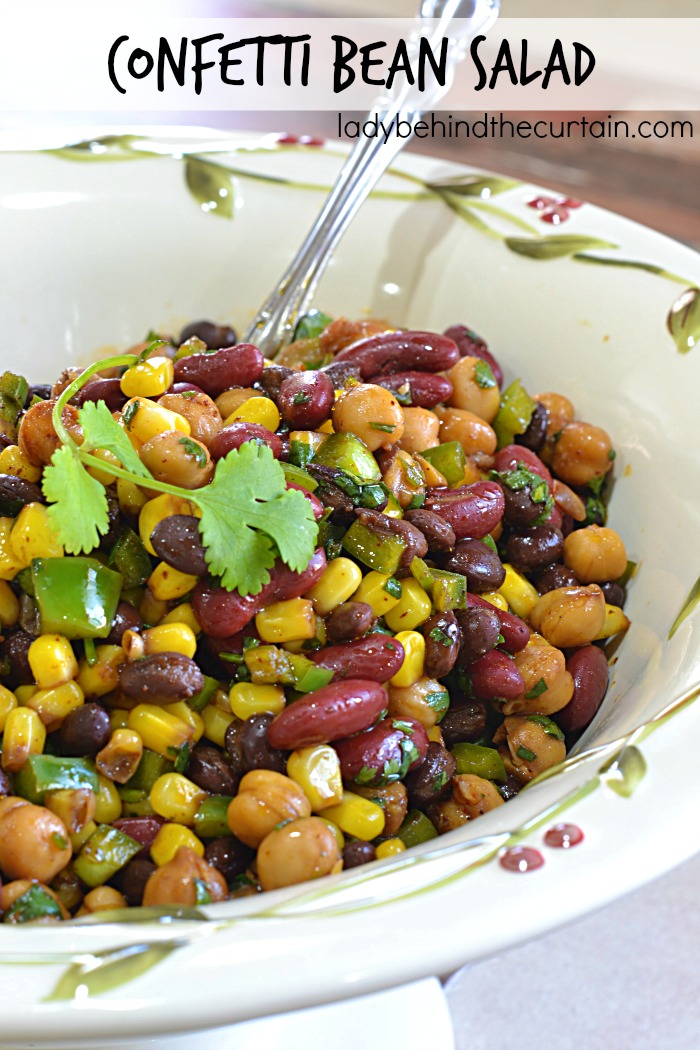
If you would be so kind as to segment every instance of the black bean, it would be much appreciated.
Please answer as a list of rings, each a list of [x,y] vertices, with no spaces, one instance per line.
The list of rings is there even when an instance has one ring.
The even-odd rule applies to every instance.
[[[461,633],[455,614],[450,610],[443,612],[437,612],[433,614],[422,624],[420,629],[424,636],[425,640],[424,673],[429,677],[438,679],[448,674],[452,669],[457,659],[461,640]]]
[[[25,504],[37,502],[43,504],[46,502],[40,487],[34,483],[14,475],[0,474],[0,510],[5,515],[16,516]]]
[[[107,743],[111,736],[111,723],[107,712],[99,703],[88,702],[70,712],[63,721],[57,734],[59,747],[62,755],[66,757],[94,757]]]
[[[530,525],[538,518],[542,511],[544,505],[534,501],[528,487],[514,492],[508,485],[503,485],[503,490],[505,501],[505,507],[503,519],[506,524],[517,526],[525,526]]]
[[[230,883],[239,876],[244,874],[251,864],[255,856],[255,851],[232,835],[212,840],[206,845],[204,859],[219,871],[226,881]]]
[[[617,606],[623,607],[626,597],[624,588],[616,582],[611,581],[600,584],[606,603]]]
[[[536,577],[535,584],[540,593],[543,594],[561,587],[574,586],[578,585],[579,581],[575,573],[563,564],[555,564],[549,566]]]
[[[559,561],[563,552],[563,536],[561,531],[553,526],[544,524],[534,526],[530,529],[514,530],[509,536],[506,543],[507,560],[524,573],[536,573]]]
[[[328,364],[321,369],[331,380],[335,389],[339,389],[343,387],[347,379],[353,379],[361,382],[361,372],[359,366],[343,362]]]
[[[118,539],[123,526],[123,520],[118,499],[109,493],[106,494],[108,510],[108,531],[101,537],[99,546],[102,551],[109,552],[113,548]]]
[[[525,432],[515,436],[515,443],[523,446],[531,450],[536,453],[540,452],[546,436],[549,419],[549,413],[544,403],[538,401],[527,428]]]
[[[267,736],[269,726],[273,720],[273,714],[259,714],[252,716],[245,721],[241,734],[241,749],[244,766],[247,771],[255,769],[267,769],[282,773],[286,773],[287,756],[286,752],[270,747]]]
[[[233,770],[226,760],[223,754],[217,748],[203,744],[198,744],[192,751],[186,770],[186,776],[194,783],[208,793],[217,795],[233,795],[238,785],[239,777],[235,775]]]
[[[288,378],[296,374],[294,370],[280,365],[268,365],[263,371],[256,385],[262,389],[266,395],[276,402],[282,383]]]
[[[28,661],[28,649],[34,640],[32,636],[21,630],[17,630],[5,635],[1,650],[3,659],[6,663],[7,669],[3,675],[4,681],[8,688],[13,689],[20,685],[34,684],[34,676]]]
[[[456,616],[462,635],[462,642],[458,659],[460,666],[466,666],[496,646],[501,632],[500,621],[496,611],[483,607],[475,606],[466,609],[457,611]]]
[[[146,858],[135,858],[126,865],[120,874],[118,881],[121,891],[130,906],[138,906],[142,904],[146,884],[151,876],[157,869],[155,864]]]
[[[488,592],[498,590],[505,580],[505,572],[498,553],[480,539],[468,539],[459,542],[446,563],[446,570],[466,575],[468,590],[473,593]]]
[[[178,346],[194,337],[200,339],[210,349],[220,349],[236,345],[237,339],[236,332],[232,327],[225,325],[218,325],[208,320],[199,320],[189,324],[181,331],[178,342]]]
[[[452,704],[440,722],[440,727],[445,743],[448,748],[459,742],[474,742],[483,735],[487,727],[488,711],[486,702],[482,700],[469,700],[462,703]]]
[[[111,412],[120,411],[129,398],[122,392],[119,378],[113,378],[97,378],[87,384],[71,399],[71,403],[79,407],[90,401],[95,402],[104,401]]]
[[[36,385],[31,385],[29,388],[26,404],[29,404],[34,397],[44,400],[50,399],[51,395],[51,384],[38,384]]]
[[[129,629],[139,631],[142,627],[142,619],[137,609],[130,603],[122,600],[118,604],[116,612],[110,628],[110,632],[105,641],[107,644],[120,645],[124,632]]]
[[[499,789],[501,796],[507,801],[515,797],[524,785],[512,774],[508,774],[505,784],[501,785]]]
[[[411,807],[421,809],[448,796],[451,790],[451,780],[456,770],[456,761],[453,755],[443,746],[437,742],[431,741],[424,761],[407,775],[404,781]]]
[[[229,724],[225,732],[224,745],[224,750],[227,761],[236,777],[240,778],[246,771],[242,750],[242,734],[244,723],[240,721],[234,721]]]
[[[423,534],[427,542],[430,551],[441,552],[450,551],[455,545],[456,539],[452,527],[437,513],[423,509],[408,510],[404,515],[404,519],[419,529]]]
[[[193,576],[203,576],[207,574],[208,568],[205,556],[205,549],[200,535],[198,519],[194,515],[176,514],[167,516],[159,521],[150,537],[151,543],[158,557],[179,571]]]
[[[120,673],[120,689],[127,698],[147,703],[168,703],[189,698],[202,690],[205,684],[203,675],[195,661],[181,653],[173,652],[158,652],[123,666]]]
[[[367,603],[355,601],[347,601],[338,606],[331,612],[326,621],[326,634],[329,642],[338,642],[349,641],[362,636],[369,630],[374,617],[371,607]]]
[[[353,868],[362,864],[370,862],[376,859],[376,849],[372,843],[360,840],[353,840],[345,843],[342,851],[343,869]]]

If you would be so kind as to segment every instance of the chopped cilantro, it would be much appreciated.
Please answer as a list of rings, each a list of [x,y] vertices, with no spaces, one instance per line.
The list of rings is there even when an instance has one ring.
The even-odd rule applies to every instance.
[[[183,446],[187,455],[193,458],[198,466],[202,468],[206,467],[207,463],[207,456],[206,451],[202,445],[188,437],[179,438],[179,444]]]
[[[452,646],[453,641],[445,631],[438,627],[434,627],[429,633],[430,638],[435,641],[446,647]]]
[[[60,906],[50,894],[38,884],[33,884],[27,891],[14,901],[5,913],[3,922],[17,924],[29,922],[38,919],[51,916],[59,919],[63,918]]]
[[[480,359],[474,367],[474,379],[476,383],[480,388],[485,389],[496,387],[496,381],[492,371],[487,361]]]
[[[396,430],[396,425],[389,424],[385,424],[378,422],[369,422],[369,425],[372,429],[388,433],[392,433]]]
[[[412,397],[409,383],[405,383],[397,390],[393,391],[397,401],[404,407],[408,407],[412,405]]]
[[[490,549],[495,553],[498,553],[498,549],[495,541],[491,535],[487,534],[481,538],[483,543]]]
[[[392,722],[393,728],[404,732],[410,735],[412,735],[414,731],[414,726],[407,722],[397,719],[393,719]]]
[[[178,773],[183,773],[187,767],[189,763],[191,755],[191,748],[188,741],[179,747],[168,747],[168,754],[172,759],[174,763],[174,771]]]
[[[564,734],[560,728],[553,720],[546,716],[542,715],[531,715],[526,719],[543,727],[545,734],[561,741],[565,739]]]
[[[212,903],[212,898],[207,884],[203,879],[195,878],[195,905],[204,905]]]
[[[134,400],[126,406],[124,411],[122,414],[122,419],[126,428],[130,429],[133,420],[140,407],[140,403],[138,400]]]
[[[516,754],[526,761],[534,761],[537,757],[536,753],[527,748],[523,746],[518,747]]]
[[[53,842],[59,850],[63,850],[67,848],[69,843],[65,837],[59,832],[54,832],[51,837]]]
[[[307,404],[310,398],[308,393],[300,390],[294,396],[293,400],[293,404],[298,405],[303,404]]]
[[[425,492],[421,493],[417,493],[412,499],[408,505],[407,504],[406,510],[420,509],[423,505],[425,501]]]
[[[534,699],[541,695],[543,692],[548,690],[548,686],[544,678],[542,678],[527,692],[525,694],[525,699]]]
[[[441,791],[448,781],[449,778],[447,772],[443,770],[433,778],[431,785],[434,792],[437,793]]]
[[[612,461],[616,458],[616,452],[615,450],[611,448],[608,453],[608,458],[611,462]]]
[[[402,588],[400,582],[395,577],[391,576],[386,581],[383,586],[383,590],[393,597],[400,599],[402,594]]]
[[[391,642],[386,642],[385,644],[385,648],[391,651],[396,651],[396,646]]]
[[[530,523],[534,525],[541,524],[548,519],[554,506],[554,500],[546,480],[536,473],[528,468],[524,462],[520,461],[514,469],[500,472],[492,471],[490,476],[514,492],[527,490],[533,502],[542,505],[541,513]]]
[[[502,633],[499,633],[498,637],[497,638],[497,645],[501,645],[505,643],[505,639]]]
[[[423,699],[438,715],[439,722],[448,709],[450,704],[450,698],[447,691],[434,691],[424,695]]]
[[[377,772],[374,768],[367,766],[363,766],[353,779],[358,786],[365,786],[374,782],[377,777]]]

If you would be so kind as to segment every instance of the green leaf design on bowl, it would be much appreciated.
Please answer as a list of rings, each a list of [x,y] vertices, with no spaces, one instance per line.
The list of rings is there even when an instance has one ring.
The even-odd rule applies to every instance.
[[[606,785],[623,798],[630,798],[646,774],[647,764],[641,752],[635,745],[629,745],[621,752],[619,756],[601,769],[601,779]]]
[[[700,601],[700,578],[698,578],[691,588],[681,608],[668,633],[668,639],[671,639],[682,623],[693,611]]]
[[[231,220],[234,214],[234,193],[233,180],[229,172],[221,165],[195,157],[190,156],[185,159],[185,178],[188,189],[204,211],[215,214]]]
[[[47,151],[53,154],[68,159],[82,161],[106,161],[139,159],[143,155],[133,149],[134,143],[146,140],[146,136],[130,134],[108,135],[85,140],[60,148]]]
[[[520,181],[503,177],[491,176],[484,176],[475,174],[452,177],[426,182],[426,187],[439,193],[447,191],[460,196],[488,198],[518,187],[523,184]]]
[[[84,996],[96,996],[111,991],[145,973],[181,946],[183,942],[175,940],[171,942],[134,944],[114,950],[81,957],[81,961],[72,963],[59,979],[52,992],[44,1001],[51,1002],[71,1000]]]
[[[599,239],[583,235],[565,234],[535,238],[507,237],[503,241],[509,249],[514,252],[532,259],[544,261],[571,256],[578,252],[596,249],[616,249],[618,245]]]
[[[691,286],[673,304],[667,318],[667,327],[681,353],[688,353],[700,340],[700,289]]]

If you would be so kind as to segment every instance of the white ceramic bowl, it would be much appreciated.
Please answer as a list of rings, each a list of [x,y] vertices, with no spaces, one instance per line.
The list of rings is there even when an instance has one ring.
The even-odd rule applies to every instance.
[[[649,230],[589,205],[564,207],[558,227],[544,221],[551,206],[528,203],[552,192],[406,154],[348,232],[318,294],[318,305],[331,314],[374,315],[425,330],[463,321],[482,333],[511,378],[519,375],[531,390],[554,389],[570,395],[581,417],[610,431],[617,450],[611,517],[639,568],[629,587],[630,630],[615,655],[611,687],[603,708],[564,769],[473,824],[406,854],[315,883],[202,909],[202,921],[182,919],[160,924],[134,912],[135,924],[8,928],[0,930],[0,1046],[94,1045],[98,1040],[206,1027],[356,994],[454,968],[560,925],[658,875],[700,848],[695,762],[700,706],[691,702],[700,675],[698,621],[691,611],[700,568],[696,402],[700,371],[700,256]],[[107,345],[124,348],[153,329],[174,331],[199,316],[245,327],[303,236],[341,162],[339,146],[279,145],[273,138],[191,133],[115,138],[54,152],[4,151],[0,157],[0,313],[3,322],[2,366],[24,370],[35,383],[53,378],[66,364],[87,362]],[[508,873],[499,864],[500,851],[517,840],[541,850],[546,864],[527,874]],[[543,831],[562,818],[583,828],[585,841],[571,850],[544,847]]]

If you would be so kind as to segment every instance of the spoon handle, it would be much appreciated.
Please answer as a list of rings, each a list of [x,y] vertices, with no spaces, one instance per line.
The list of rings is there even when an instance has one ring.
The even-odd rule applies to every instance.
[[[308,307],[335,246],[350,222],[379,179],[408,139],[394,134],[370,137],[362,134],[343,165],[337,179],[318,216],[290,265],[258,313],[245,334],[245,341],[255,343],[265,356],[272,358],[291,341],[296,323]],[[415,29],[408,44],[416,46],[420,36],[427,37],[432,44],[445,36],[448,25],[458,18],[457,33],[450,36],[445,83],[442,87],[434,78],[422,93],[405,79],[400,89],[392,96],[379,98],[364,121],[381,119],[387,129],[397,119],[408,121],[413,126],[421,113],[432,108],[449,89],[457,63],[462,59],[471,38],[491,27],[498,14],[499,0],[423,0]]]

